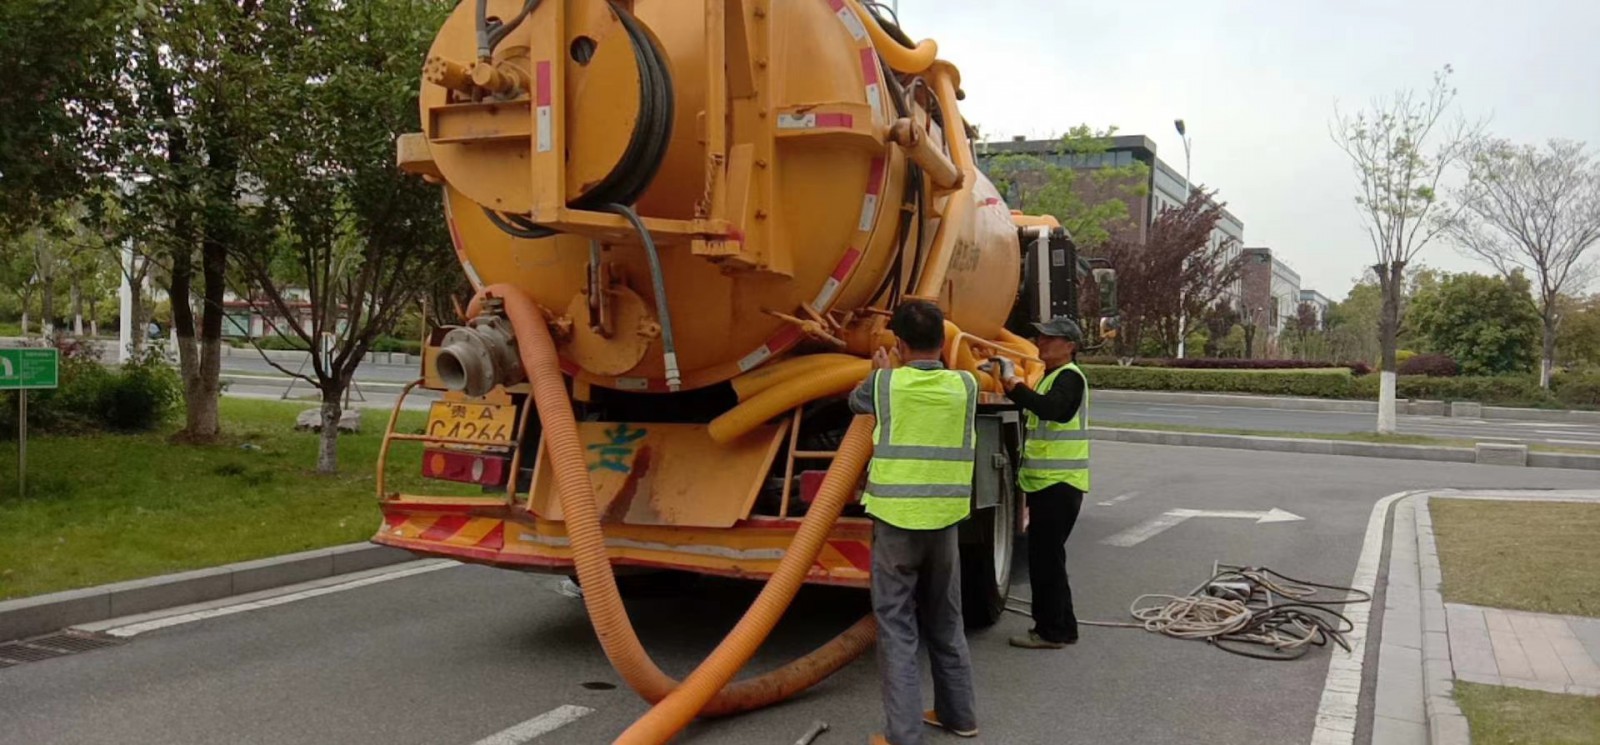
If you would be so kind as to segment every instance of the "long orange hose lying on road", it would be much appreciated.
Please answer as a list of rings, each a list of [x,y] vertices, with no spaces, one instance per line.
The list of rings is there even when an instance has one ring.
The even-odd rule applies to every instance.
[[[605,546],[597,505],[554,343],[541,309],[518,288],[500,283],[483,289],[469,306],[468,317],[477,315],[486,296],[499,298],[516,334],[519,352],[541,423],[585,604],[600,643],[620,676],[642,697],[657,705],[615,741],[629,745],[665,743],[699,714],[718,716],[768,706],[815,684],[863,653],[875,640],[876,626],[870,614],[809,655],[758,677],[727,685],[761,644],[792,601],[854,488],[870,455],[872,418],[859,416],[851,424],[819,492],[773,575],[737,626],[682,685],[660,670],[641,645],[621,600]]]

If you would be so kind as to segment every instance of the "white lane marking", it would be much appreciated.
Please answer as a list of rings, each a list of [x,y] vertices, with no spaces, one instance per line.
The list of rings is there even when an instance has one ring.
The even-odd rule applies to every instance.
[[[1103,544],[1121,547],[1132,547],[1192,518],[1253,519],[1257,524],[1300,521],[1306,518],[1276,508],[1265,511],[1206,510],[1182,509],[1170,510],[1158,517],[1102,540]]]
[[[1318,708],[1311,740],[1312,745],[1349,745],[1354,742],[1365,658],[1365,646],[1371,602],[1351,604],[1340,609],[1350,621],[1352,628],[1345,636],[1351,647],[1349,652],[1330,644],[1330,662]],[[1374,592],[1384,541],[1384,534],[1390,505],[1398,500],[1424,491],[1404,491],[1382,498],[1372,508],[1357,565],[1350,587],[1370,594]]]
[[[1600,439],[1594,440],[1552,439],[1545,440],[1546,442],[1558,444],[1566,444],[1591,445],[1600,446]]]
[[[560,728],[594,712],[591,708],[574,705],[564,705],[526,721],[477,741],[474,745],[518,745]]]
[[[1134,491],[1120,495],[1109,500],[1102,501],[1097,504],[1100,506],[1112,506],[1119,503],[1133,498],[1139,496],[1142,492]]]
[[[162,617],[146,621],[108,628],[103,632],[116,637],[130,637],[154,630],[281,605],[298,601],[457,566],[460,562],[441,560],[346,582],[237,604]]]

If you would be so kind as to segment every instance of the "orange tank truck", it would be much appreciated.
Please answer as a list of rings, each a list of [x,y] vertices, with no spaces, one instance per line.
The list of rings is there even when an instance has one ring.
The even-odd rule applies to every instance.
[[[465,0],[440,29],[425,63],[420,91],[422,132],[399,138],[398,166],[438,185],[460,264],[477,293],[461,326],[431,331],[417,387],[441,391],[422,434],[387,431],[377,479],[384,522],[374,541],[424,554],[514,569],[582,576],[585,549],[615,568],[664,569],[764,580],[777,574],[809,515],[830,499],[796,581],[867,587],[871,528],[855,499],[863,458],[844,395],[867,374],[873,349],[893,345],[886,317],[906,297],[934,298],[948,313],[946,364],[976,372],[984,387],[973,517],[962,526],[966,615],[974,627],[994,623],[1002,611],[1020,510],[1013,479],[1022,438],[1019,414],[977,364],[994,355],[1010,356],[1036,381],[1042,369],[1023,333],[1029,321],[1076,310],[1090,273],[1103,299],[1101,333],[1114,329],[1114,272],[1079,259],[1070,238],[1052,219],[1013,214],[975,164],[959,74],[930,41],[912,43],[895,23],[854,0]],[[479,486],[470,497],[396,493],[383,478],[393,441],[423,440],[422,475]]]

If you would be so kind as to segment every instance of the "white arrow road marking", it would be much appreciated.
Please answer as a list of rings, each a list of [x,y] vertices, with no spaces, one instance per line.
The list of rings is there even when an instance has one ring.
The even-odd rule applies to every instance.
[[[0,373],[0,377],[5,377],[7,378],[15,376],[13,365],[9,358],[0,357],[0,369],[4,370]]]
[[[1244,511],[1177,509],[1171,510],[1151,520],[1104,539],[1103,544],[1121,547],[1130,547],[1138,544],[1192,518],[1202,517],[1242,519],[1256,520],[1256,524],[1299,521],[1305,518],[1280,509],[1274,508],[1267,511]]]
[[[1141,492],[1135,491],[1120,495],[1109,500],[1102,501],[1097,504],[1100,506],[1112,506],[1119,503],[1133,498],[1139,496]]]
[[[594,712],[592,708],[574,705],[563,705],[541,715],[478,741],[473,745],[519,745],[560,728]]]

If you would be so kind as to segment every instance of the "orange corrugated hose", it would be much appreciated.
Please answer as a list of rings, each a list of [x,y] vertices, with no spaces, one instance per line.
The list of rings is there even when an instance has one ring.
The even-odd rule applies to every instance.
[[[641,645],[621,600],[605,547],[598,510],[556,350],[541,309],[517,287],[501,284],[482,289],[469,308],[468,317],[477,315],[486,296],[499,298],[516,334],[519,351],[542,426],[584,601],[596,634],[618,674],[645,699],[658,704],[615,741],[629,745],[665,743],[699,714],[716,716],[759,708],[780,701],[818,682],[858,656],[873,643],[877,628],[869,615],[814,652],[779,669],[728,686],[729,681],[756,651],[793,599],[854,488],[871,453],[872,418],[857,416],[849,429],[818,494],[776,571],[738,625],[682,685],[660,670]]]

